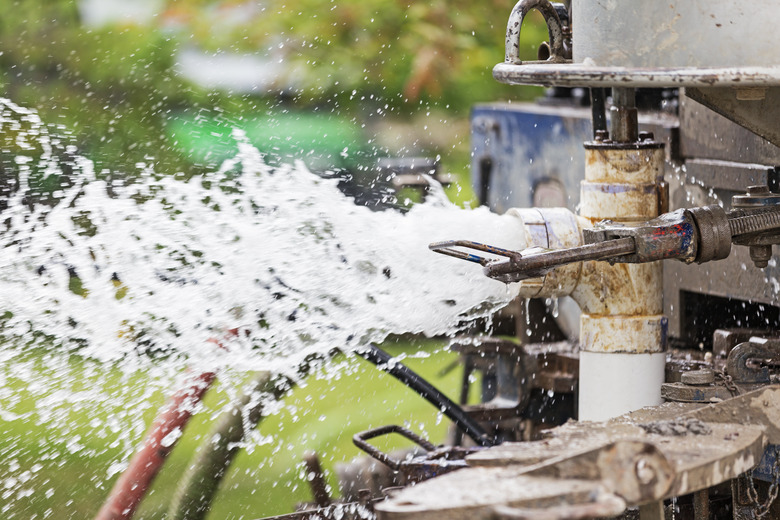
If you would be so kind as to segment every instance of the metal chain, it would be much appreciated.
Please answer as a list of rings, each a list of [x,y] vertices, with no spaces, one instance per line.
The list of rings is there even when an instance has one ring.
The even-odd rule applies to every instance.
[[[733,396],[739,395],[739,390],[733,380],[732,376],[728,375],[722,370],[715,370],[714,374]]]
[[[772,481],[765,501],[763,504],[759,502],[758,495],[752,476],[752,470],[749,477],[745,479],[748,483],[746,491],[749,499],[754,510],[756,517],[762,518],[768,514],[771,506],[777,497],[780,487],[780,453],[775,449],[775,459],[772,468]]]

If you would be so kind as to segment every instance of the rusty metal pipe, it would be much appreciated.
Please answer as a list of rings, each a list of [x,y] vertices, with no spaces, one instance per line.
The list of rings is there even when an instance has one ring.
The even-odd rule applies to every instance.
[[[190,375],[181,389],[175,392],[161,412],[154,421],[140,447],[131,460],[128,467],[121,475],[94,520],[131,520],[139,505],[168,456],[175,446],[191,416],[195,407],[202,399],[216,378],[216,372],[206,371]],[[226,334],[226,339],[238,335],[238,329],[229,329]],[[225,348],[220,340],[213,338],[208,341],[220,348]]]
[[[332,504],[332,500],[329,493],[327,484],[325,480],[325,475],[322,469],[317,453],[311,452],[304,455],[304,460],[314,500],[318,507],[325,508]]]
[[[580,360],[579,419],[584,420],[604,420],[636,409],[661,403],[661,385],[664,379],[667,319],[663,316],[662,263],[657,261],[638,264],[608,264],[604,262],[584,262],[579,283],[571,295],[583,311],[580,320]],[[627,145],[618,144],[586,143],[586,161],[585,178],[582,182],[580,215],[592,225],[604,219],[628,225],[658,216],[658,182],[662,177],[665,157],[662,144],[642,141]],[[620,139],[636,139],[630,110],[616,115],[624,121],[613,132],[617,131]],[[620,109],[633,107],[634,89],[613,89],[613,101]]]
[[[706,488],[693,493],[694,517],[695,520],[709,520],[710,516],[709,505],[709,489]]]
[[[183,387],[172,396],[162,411],[155,420],[141,446],[131,460],[129,465],[114,486],[108,498],[94,520],[130,520],[134,515],[136,510],[169,454],[173,449],[179,436],[191,417],[194,405],[201,401],[204,395],[212,384],[216,376],[214,372],[204,372],[190,377]],[[172,441],[168,440],[170,436],[174,436]]]

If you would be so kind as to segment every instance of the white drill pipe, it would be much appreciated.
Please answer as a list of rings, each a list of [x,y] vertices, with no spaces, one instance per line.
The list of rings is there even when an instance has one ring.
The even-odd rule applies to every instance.
[[[566,265],[555,269],[543,277],[521,282],[520,294],[524,297],[544,297],[571,296],[581,308],[580,349],[579,420],[602,420],[661,402],[660,388],[664,378],[667,320],[662,314],[662,266],[660,262],[637,264],[597,262],[593,261]],[[529,245],[553,249],[582,245],[581,229],[606,219],[627,224],[648,220],[658,215],[658,180],[662,176],[664,156],[662,147],[648,143],[635,146],[599,146],[586,148],[586,173],[582,186],[580,218],[566,209],[532,208],[511,210],[507,212],[520,218],[528,235]]]

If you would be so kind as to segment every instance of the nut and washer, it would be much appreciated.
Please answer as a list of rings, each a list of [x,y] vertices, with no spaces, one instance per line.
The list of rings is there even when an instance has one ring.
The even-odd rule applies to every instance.
[[[705,368],[706,369],[702,369],[685,372],[681,374],[681,380],[682,384],[700,386],[714,384],[715,376],[713,370]]]

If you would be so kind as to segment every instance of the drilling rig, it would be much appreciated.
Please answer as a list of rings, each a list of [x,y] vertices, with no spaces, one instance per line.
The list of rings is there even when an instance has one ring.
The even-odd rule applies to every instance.
[[[780,26],[780,4],[771,0],[737,3],[724,0],[638,1],[576,0],[560,5],[544,0],[522,0],[512,9],[507,26],[505,60],[494,67],[493,78],[506,84],[548,86],[547,96],[532,104],[485,104],[472,111],[472,182],[481,202],[497,212],[512,215],[527,237],[528,249],[512,250],[459,237],[430,245],[432,250],[474,264],[484,275],[518,287],[520,297],[505,321],[504,336],[463,337],[452,343],[465,365],[462,411],[478,426],[457,431],[452,446],[437,447],[396,425],[357,434],[354,442],[386,468],[385,482],[404,486],[354,497],[381,520],[639,518],[643,520],[779,518],[780,455],[780,269],[772,249],[780,240],[780,67],[774,31]],[[523,20],[537,10],[547,24],[549,40],[540,44],[536,62],[518,58]],[[420,453],[402,459],[375,449],[369,439],[398,432],[420,445]],[[470,373],[480,372],[482,404],[466,406]]]

